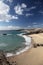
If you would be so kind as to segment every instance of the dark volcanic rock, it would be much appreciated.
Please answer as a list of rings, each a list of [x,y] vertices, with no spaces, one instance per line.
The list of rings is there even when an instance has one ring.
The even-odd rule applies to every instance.
[[[6,35],[8,34],[4,34],[2,35]]]
[[[7,60],[3,52],[4,51],[0,51],[0,65],[11,65]]]

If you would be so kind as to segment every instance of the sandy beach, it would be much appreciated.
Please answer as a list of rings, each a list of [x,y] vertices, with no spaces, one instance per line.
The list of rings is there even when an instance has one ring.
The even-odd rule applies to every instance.
[[[37,48],[33,48],[27,51],[16,57],[17,64],[20,65],[43,65],[43,47],[39,47]]]
[[[41,47],[33,48],[32,48],[28,50],[25,52],[24,52],[21,54],[17,56],[16,55],[16,60],[18,65],[43,65],[43,47],[39,46]],[[36,34],[28,35],[28,36],[32,37],[33,41],[33,43],[36,43],[43,44],[43,33],[39,33],[41,34]]]
[[[38,43],[39,44],[43,44],[43,33],[38,33],[40,34],[36,34],[28,35],[28,36],[32,37],[33,41],[33,42],[37,44]]]
[[[8,57],[7,59],[11,64],[13,61],[13,64],[16,60],[16,64],[19,65],[43,65],[43,46],[41,46],[34,48],[32,45],[32,48],[28,49],[24,52],[15,56]],[[36,43],[43,44],[43,33],[39,33],[41,34],[35,34],[27,35],[32,38],[32,43],[38,44]]]

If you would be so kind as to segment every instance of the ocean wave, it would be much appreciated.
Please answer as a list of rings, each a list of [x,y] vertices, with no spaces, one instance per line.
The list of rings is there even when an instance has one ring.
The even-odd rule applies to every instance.
[[[16,51],[16,55],[18,55],[26,51],[30,48],[32,47],[31,41],[31,37],[24,35],[22,35],[26,33],[22,33],[20,34],[16,34],[20,36],[21,36],[25,39],[25,43],[26,47],[23,49],[17,52]]]
[[[22,51],[21,49],[15,53],[10,53],[10,52],[6,54],[6,58],[7,57],[18,55],[26,51],[32,47],[32,45],[28,46],[24,47],[26,48],[22,48]]]
[[[25,48],[17,52],[16,51],[16,55],[18,55],[26,51],[30,48],[32,47],[30,46],[26,46]]]
[[[12,53],[8,53],[7,52],[6,57],[14,56],[14,54]]]
[[[16,34],[19,36],[24,36],[22,35],[27,33],[25,33]]]
[[[18,36],[22,36],[25,40],[26,44],[25,42],[25,45],[31,45],[31,37],[24,35],[22,35],[26,33],[20,33],[22,34],[17,34]]]
[[[23,34],[25,33],[20,33],[22,34],[16,34],[20,36],[21,36],[25,39],[25,43],[26,47],[22,48],[17,51],[16,52],[15,54],[11,53],[7,53],[6,57],[17,55],[18,55],[26,51],[32,47],[31,41],[31,37],[24,35]]]

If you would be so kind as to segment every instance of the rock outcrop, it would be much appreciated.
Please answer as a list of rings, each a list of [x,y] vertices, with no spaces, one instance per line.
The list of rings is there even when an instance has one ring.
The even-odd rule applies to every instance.
[[[26,35],[36,34],[41,33],[43,33],[43,28],[34,28],[36,29],[32,29],[24,30],[24,32],[28,33]],[[24,33],[24,35],[25,35],[25,34]]]
[[[0,65],[11,65],[7,60],[3,52],[4,51],[0,51]]]

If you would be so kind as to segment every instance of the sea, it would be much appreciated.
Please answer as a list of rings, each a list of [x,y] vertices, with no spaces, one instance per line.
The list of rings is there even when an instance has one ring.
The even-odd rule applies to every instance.
[[[21,36],[17,35],[23,33],[21,31],[13,30],[1,30],[0,33],[0,50],[7,51],[12,51],[20,47],[23,47],[25,42],[25,39]]]
[[[7,57],[15,55],[18,55],[26,51],[30,48],[32,47],[31,41],[31,37],[30,37],[26,35],[22,35],[25,34],[23,31],[15,30],[0,30],[0,50],[5,52],[5,56]]]

